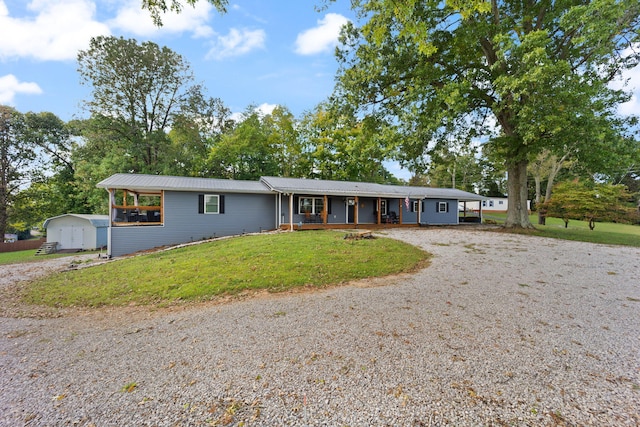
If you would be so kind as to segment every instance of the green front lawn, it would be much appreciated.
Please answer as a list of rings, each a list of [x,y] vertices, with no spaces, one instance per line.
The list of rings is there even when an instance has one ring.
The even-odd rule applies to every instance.
[[[570,220],[567,229],[563,220],[558,218],[547,218],[544,226],[537,224],[538,220],[537,214],[530,215],[530,220],[537,230],[533,231],[526,231],[526,233],[545,237],[605,244],[620,245],[640,247],[640,226],[636,225],[612,223],[600,222],[596,222],[595,230],[590,230],[587,221]],[[506,214],[501,214],[491,213],[483,216],[484,219],[492,219],[501,224],[506,218]]]
[[[327,231],[305,231],[303,232],[257,235],[226,239],[124,259],[80,270],[56,274],[30,284],[23,295],[24,302],[60,307],[85,306],[165,304],[183,300],[205,300],[219,295],[236,294],[244,291],[264,289],[276,292],[304,286],[321,287],[363,278],[388,275],[409,271],[424,265],[430,255],[415,247],[392,239],[382,238],[355,240],[344,240],[345,232]]]
[[[36,249],[32,249],[30,250],[18,251],[12,252],[0,253],[0,265],[19,263],[28,262],[33,262],[40,261],[48,259],[78,255],[75,253],[56,254],[42,255],[35,256]]]

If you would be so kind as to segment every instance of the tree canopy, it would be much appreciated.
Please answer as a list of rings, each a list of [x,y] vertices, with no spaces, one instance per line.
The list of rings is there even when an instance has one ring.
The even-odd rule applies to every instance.
[[[552,1],[523,2],[514,0],[425,2],[398,2],[390,0],[353,0],[352,5],[364,23],[359,27],[350,24],[343,33],[342,46],[337,52],[341,66],[335,98],[346,104],[359,107],[362,113],[380,117],[397,126],[403,135],[402,160],[409,165],[419,166],[424,157],[451,142],[468,143],[474,140],[484,141],[504,164],[508,175],[509,208],[506,226],[531,227],[527,213],[527,164],[543,150],[559,150],[569,144],[580,144],[584,152],[592,138],[606,144],[622,135],[631,123],[616,116],[616,105],[628,99],[628,94],[608,86],[622,71],[636,66],[640,60],[640,51],[633,48],[640,39],[638,32],[640,5],[636,0]]]
[[[638,209],[632,204],[632,195],[626,190],[624,185],[617,185],[602,183],[590,183],[586,181],[574,180],[557,184],[553,189],[554,196],[542,205],[548,216],[563,218],[567,224],[570,219],[583,220],[589,221],[592,230],[595,226],[595,221],[618,222],[636,222],[638,218]]]
[[[161,27],[162,23],[162,19],[161,14],[171,11],[179,13],[184,7],[183,3],[187,5],[194,6],[199,0],[142,0],[142,8],[149,10],[155,24]],[[228,0],[206,0],[210,3],[220,12],[222,13],[226,12],[226,7],[228,3]]]

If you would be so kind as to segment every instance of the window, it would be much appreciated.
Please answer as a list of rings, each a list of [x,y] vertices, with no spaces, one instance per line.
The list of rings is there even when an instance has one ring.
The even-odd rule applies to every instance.
[[[204,198],[205,206],[204,213],[207,214],[218,214],[219,212],[219,196],[217,195],[205,195]]]
[[[501,200],[497,203],[500,205],[503,205],[504,203],[505,202]]]
[[[383,215],[387,215],[387,201],[385,200],[381,200],[380,203],[380,214]]]
[[[199,200],[198,212],[201,214],[224,214],[224,195],[200,194],[198,202]]]
[[[319,214],[323,212],[324,208],[324,199],[320,198],[300,197],[299,200],[299,207],[298,214],[304,214],[308,213],[313,214]]]
[[[419,202],[418,200],[414,200],[412,206],[412,212],[418,212],[419,210]]]
[[[483,201],[482,202],[482,207],[487,207],[487,201],[485,200]]]
[[[495,201],[491,200],[489,202],[489,207],[494,207],[494,202]]]
[[[448,212],[448,202],[438,202],[437,207],[437,212],[440,213],[444,213]]]

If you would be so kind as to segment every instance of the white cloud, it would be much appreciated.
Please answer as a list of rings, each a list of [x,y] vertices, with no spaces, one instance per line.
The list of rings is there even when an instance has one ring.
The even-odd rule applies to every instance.
[[[239,56],[256,49],[264,48],[266,33],[262,30],[251,30],[245,29],[239,30],[233,27],[226,36],[218,36],[212,47],[207,54],[205,58],[219,60],[230,57]]]
[[[627,85],[625,89],[632,94],[631,99],[627,102],[620,105],[619,104],[618,111],[621,115],[640,115],[640,66],[636,66],[634,69],[628,70],[623,73],[623,78],[628,81]]]
[[[90,38],[94,36],[110,34],[109,27],[95,20],[96,7],[94,2],[89,0],[32,0],[26,7],[33,15],[18,18],[12,17],[4,1],[0,0],[0,59],[26,57],[42,60],[71,60],[76,58],[78,51],[88,47]]]
[[[28,94],[41,94],[42,90],[36,83],[30,82],[20,82],[14,75],[10,74],[0,77],[0,104],[8,104],[12,106],[15,95],[19,93]]]
[[[295,43],[295,52],[302,55],[311,55],[326,52],[330,52],[332,48],[337,45],[339,35],[342,27],[350,21],[347,18],[339,14],[332,13],[328,13],[324,18],[318,21],[318,26],[307,30],[299,34]]]
[[[614,89],[622,89],[631,94],[631,98],[629,101],[618,106],[618,113],[622,115],[640,115],[640,66],[636,66],[636,67],[623,72],[620,78],[611,82],[610,87]],[[640,49],[640,44],[636,44],[633,49],[628,49],[623,52],[623,57]]]
[[[195,6],[185,5],[180,13],[169,12],[161,16],[163,27],[157,27],[154,23],[148,10],[143,10],[140,6],[140,0],[127,0],[127,2],[119,9],[115,18],[109,21],[109,25],[121,31],[133,34],[137,36],[150,36],[165,33],[177,34],[182,33],[192,33],[194,37],[210,37],[214,35],[213,29],[206,24],[208,20],[213,7],[209,2],[205,1],[197,2]]]
[[[255,108],[255,112],[256,111],[263,115],[268,115],[272,114],[273,110],[278,106],[277,104],[273,104],[263,103]]]

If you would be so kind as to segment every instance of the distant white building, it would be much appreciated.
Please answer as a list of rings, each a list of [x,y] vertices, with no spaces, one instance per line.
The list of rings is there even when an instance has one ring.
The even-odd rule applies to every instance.
[[[508,198],[496,197],[489,197],[484,200],[480,202],[466,202],[466,210],[479,210],[482,206],[482,212],[506,212],[508,209]],[[527,208],[530,212],[531,206],[531,201],[527,199]],[[462,209],[462,206],[459,208]]]

